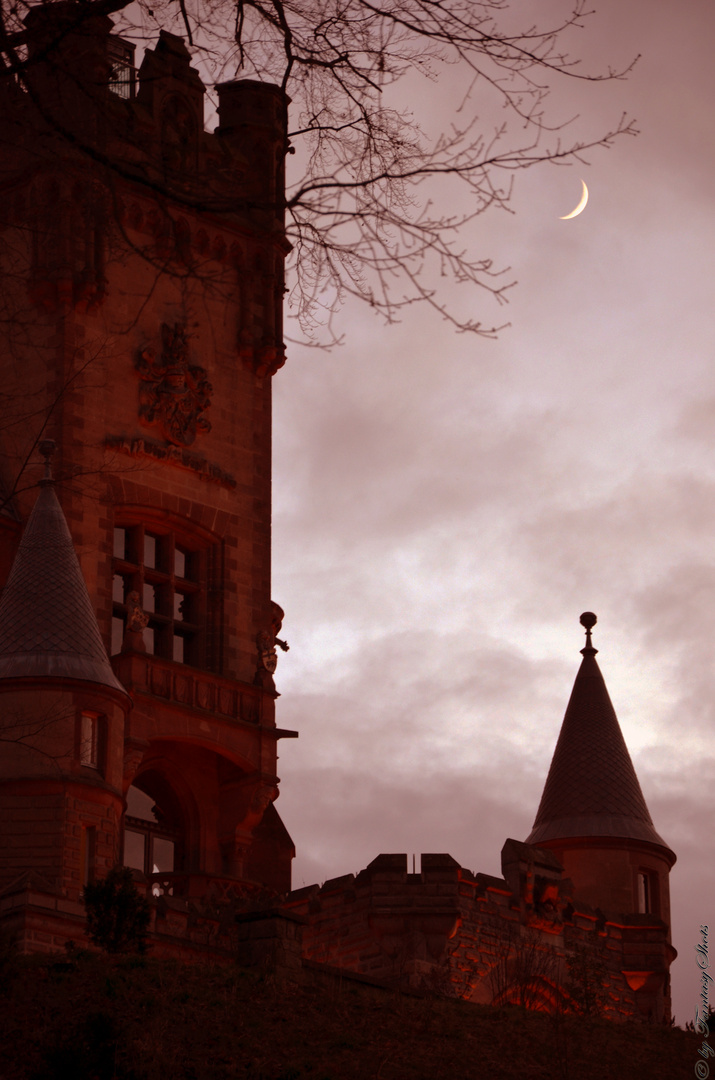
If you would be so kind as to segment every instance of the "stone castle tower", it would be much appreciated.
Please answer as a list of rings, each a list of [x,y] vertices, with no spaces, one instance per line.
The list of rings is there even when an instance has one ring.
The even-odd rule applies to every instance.
[[[659,922],[667,929],[655,938],[627,922],[623,939],[627,982],[637,995],[641,1013],[661,1018],[669,1016],[669,967],[676,954],[671,945],[669,873],[677,858],[655,830],[599,666],[591,635],[597,617],[588,611],[580,617],[586,632],[586,644],[559,736],[533,828],[525,843],[549,850],[557,857],[581,902],[597,911],[644,917],[642,923]]]
[[[612,704],[596,659],[597,650],[592,646],[591,631],[597,619],[591,612],[580,616],[587,633],[587,642],[557,744],[534,825],[527,842],[552,851],[562,863],[566,875],[578,884],[579,895],[593,907],[608,911],[639,912],[661,916],[670,925],[669,874],[676,858],[654,828]]]
[[[281,315],[286,238],[282,219],[287,100],[278,88],[246,79],[218,86],[219,124],[213,135],[203,131],[203,85],[180,38],[163,32],[135,73],[133,47],[113,34],[111,21],[70,0],[32,8],[26,19],[27,85],[2,84],[0,177],[0,341],[5,359],[0,461],[0,918],[29,950],[53,950],[84,933],[83,885],[123,862],[152,899],[155,947],[187,957],[215,950],[249,959],[273,941],[273,959],[396,983],[437,985],[472,1001],[519,1000],[539,1008],[582,1008],[575,962],[600,972],[602,1012],[613,1017],[669,1015],[670,930],[668,873],[676,858],[654,830],[590,641],[595,616],[583,616],[588,640],[533,830],[526,843],[506,840],[500,878],[469,871],[446,854],[423,854],[419,873],[408,874],[406,855],[380,854],[363,872],[290,893],[291,840],[277,812],[277,740],[296,734],[276,727],[274,674],[282,615],[270,592],[271,378],[284,362]],[[273,898],[269,934],[244,907]]]
[[[204,87],[181,40],[163,31],[135,74],[132,46],[112,34],[112,22],[71,1],[33,7],[26,18],[27,87],[3,81],[0,176],[3,387],[0,541],[2,582],[15,561],[0,604],[0,703],[4,726],[0,795],[0,887],[17,931],[27,944],[60,942],[81,928],[83,883],[123,860],[165,897],[244,896],[287,891],[294,846],[273,804],[278,794],[277,741],[294,733],[276,728],[273,677],[282,612],[270,596],[271,458],[271,377],[284,361],[281,320],[286,242],[283,224],[283,163],[286,146],[286,97],[278,88],[248,80],[218,86],[219,124],[214,135],[204,132]],[[40,443],[51,465],[42,477]]]

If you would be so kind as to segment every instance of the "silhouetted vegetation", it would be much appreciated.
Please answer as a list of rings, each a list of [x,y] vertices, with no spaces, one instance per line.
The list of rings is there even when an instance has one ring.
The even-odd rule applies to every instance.
[[[134,885],[131,870],[125,867],[115,867],[105,878],[85,885],[84,899],[87,916],[87,929],[90,939],[98,946],[109,954],[133,952],[144,953],[146,949],[145,939],[150,917],[148,903],[139,893]]]
[[[270,974],[262,975],[231,967],[192,967],[138,956],[109,958],[76,950],[66,957],[24,960],[10,996],[3,1000],[1,1077],[5,1080],[251,1080],[454,1080],[656,1080],[691,1078],[703,1037],[675,1029],[635,1024],[618,1024],[570,1015],[551,1016],[510,1007],[493,1008],[427,996],[405,996],[345,980],[324,985],[284,986]]]

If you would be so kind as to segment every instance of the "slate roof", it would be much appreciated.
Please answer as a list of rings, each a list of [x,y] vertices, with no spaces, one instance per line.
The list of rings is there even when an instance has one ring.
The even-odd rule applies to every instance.
[[[106,652],[69,530],[51,480],[42,480],[40,491],[25,529],[5,587],[0,598],[0,678],[56,677],[71,678],[99,684],[127,693],[114,674]]]
[[[583,658],[567,708],[532,831],[525,842],[535,844],[572,837],[616,837],[647,841],[660,846],[672,854],[654,827],[601,672],[595,658],[597,650],[591,646],[590,628],[587,633],[587,646],[581,651]]]

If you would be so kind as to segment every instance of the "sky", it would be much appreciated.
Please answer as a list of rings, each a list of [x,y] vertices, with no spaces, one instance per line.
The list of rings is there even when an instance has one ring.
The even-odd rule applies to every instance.
[[[275,380],[273,597],[286,611],[282,634],[291,644],[277,671],[278,726],[300,730],[300,739],[281,742],[279,810],[296,844],[294,887],[360,870],[380,852],[435,852],[448,852],[469,870],[500,875],[500,851],[506,838],[525,839],[532,826],[584,642],[579,614],[597,612],[594,646],[656,828],[679,858],[671,874],[674,1012],[680,1025],[693,1016],[700,987],[694,952],[701,924],[715,922],[715,861],[712,856],[715,701],[715,329],[711,311],[715,276],[715,202],[712,197],[715,10],[709,0],[595,0],[596,13],[568,43],[592,69],[622,66],[641,54],[628,80],[597,84],[562,80],[553,89],[555,117],[580,117],[567,129],[582,137],[614,124],[625,111],[641,131],[569,167],[542,166],[516,174],[511,213],[491,211],[478,219],[466,240],[517,280],[507,308],[455,288],[453,299],[487,322],[510,322],[495,341],[455,332],[434,313],[410,308],[399,325],[386,327],[368,310],[349,303],[339,315],[345,344],[329,353],[294,345]],[[432,130],[443,98],[425,92],[414,108]],[[583,214],[564,222],[580,197],[582,178],[591,194]]]

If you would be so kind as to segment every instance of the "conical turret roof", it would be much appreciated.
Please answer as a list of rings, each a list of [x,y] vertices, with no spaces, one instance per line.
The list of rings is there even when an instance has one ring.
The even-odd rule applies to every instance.
[[[111,667],[69,531],[51,479],[41,481],[40,491],[27,524],[0,601],[0,678],[71,678],[99,684],[126,693]]]
[[[526,840],[531,844],[546,844],[550,841],[579,837],[615,837],[649,842],[670,850],[655,830],[601,672],[595,658],[597,651],[591,644],[591,629],[597,618],[591,613],[585,613],[580,618],[587,631],[587,645],[582,651],[583,658],[566,711],[532,832]]]

